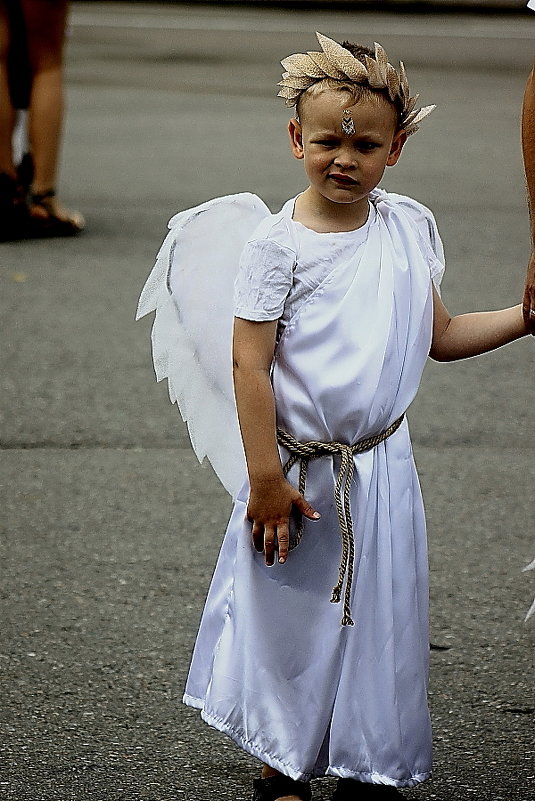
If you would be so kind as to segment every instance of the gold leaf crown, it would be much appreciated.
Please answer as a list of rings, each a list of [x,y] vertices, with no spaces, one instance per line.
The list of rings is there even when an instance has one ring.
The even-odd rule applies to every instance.
[[[415,109],[419,95],[410,96],[410,91],[404,64],[400,60],[398,72],[388,61],[387,55],[381,44],[375,43],[375,58],[365,55],[364,62],[355,57],[350,51],[335,41],[317,32],[315,32],[323,52],[313,52],[293,54],[282,60],[281,64],[285,71],[279,84],[281,88],[277,95],[284,98],[286,106],[291,107],[296,105],[301,95],[312,85],[326,78],[368,86],[373,89],[387,90],[391,102],[398,101],[401,108],[400,127],[409,135],[417,131],[422,120],[432,112],[436,105]]]

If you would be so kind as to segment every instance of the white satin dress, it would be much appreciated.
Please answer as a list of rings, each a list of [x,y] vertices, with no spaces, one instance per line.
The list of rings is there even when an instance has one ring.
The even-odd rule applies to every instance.
[[[351,603],[355,626],[341,626],[341,605],[329,602],[340,564],[340,533],[333,492],[339,457],[324,457],[310,462],[305,496],[322,515],[318,522],[306,521],[302,541],[285,564],[267,567],[251,544],[250,524],[245,519],[248,490],[246,479],[236,498],[203,613],[183,701],[201,710],[203,720],[231,737],[241,748],[295,780],[328,775],[409,788],[431,776],[431,732],[427,701],[428,653],[428,573],[424,511],[406,420],[392,436],[369,452],[355,456],[355,472],[351,487],[351,504],[355,535],[355,567]],[[252,267],[242,262],[237,283],[237,315],[258,319],[282,319],[272,375],[278,425],[299,440],[337,441],[349,444],[383,431],[407,410],[418,388],[432,337],[432,281],[438,285],[443,269],[443,251],[431,212],[411,199],[377,190],[371,195],[370,216],[361,236],[314,234],[291,220],[294,201],[289,201],[280,213],[263,220],[248,244],[282,236],[279,246],[290,253],[292,285],[281,309],[274,294],[271,309],[243,310],[243,278]],[[303,291],[303,265],[315,265],[314,241],[323,253],[327,236],[332,239],[336,260]]]

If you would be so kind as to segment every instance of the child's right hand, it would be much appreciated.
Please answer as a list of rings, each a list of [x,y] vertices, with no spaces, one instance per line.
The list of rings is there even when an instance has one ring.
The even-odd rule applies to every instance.
[[[252,523],[252,538],[255,549],[259,552],[264,552],[266,565],[273,566],[275,559],[275,551],[278,550],[278,560],[282,565],[287,559],[289,544],[289,519],[294,505],[299,512],[309,519],[316,520],[320,518],[320,514],[308,503],[298,490],[289,483],[285,477],[272,479],[262,479],[252,483],[247,508],[247,517]]]

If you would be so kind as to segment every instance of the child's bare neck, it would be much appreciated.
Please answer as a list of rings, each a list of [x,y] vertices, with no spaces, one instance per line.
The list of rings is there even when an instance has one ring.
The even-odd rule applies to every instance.
[[[369,204],[368,197],[349,203],[335,203],[327,200],[309,188],[298,197],[295,204],[293,219],[310,229],[319,233],[333,233],[353,231],[363,226],[367,221],[369,210]]]

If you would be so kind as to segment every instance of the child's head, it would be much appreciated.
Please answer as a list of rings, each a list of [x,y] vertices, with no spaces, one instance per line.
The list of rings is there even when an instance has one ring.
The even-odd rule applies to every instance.
[[[387,166],[393,166],[398,160],[408,135],[416,131],[419,123],[435,106],[414,111],[417,96],[411,98],[403,63],[398,73],[389,63],[385,51],[376,43],[375,51],[345,42],[341,45],[317,33],[324,53],[294,54],[281,62],[285,69],[279,95],[284,97],[288,106],[296,106],[296,117],[290,121],[289,129],[292,152],[296,158],[302,159],[312,188],[325,198],[336,203],[351,203],[363,199],[378,185]]]

